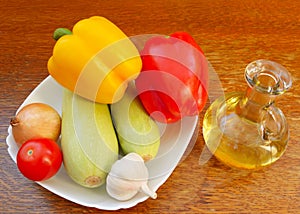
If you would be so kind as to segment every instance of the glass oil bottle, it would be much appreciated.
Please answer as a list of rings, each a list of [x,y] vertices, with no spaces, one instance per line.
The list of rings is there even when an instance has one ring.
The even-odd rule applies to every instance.
[[[232,167],[247,169],[257,169],[270,164],[276,161],[282,156],[286,149],[289,136],[288,126],[284,115],[280,109],[275,106],[275,99],[280,95],[287,91],[292,85],[292,79],[290,74],[284,67],[277,63],[266,60],[258,60],[249,64],[245,70],[245,78],[248,86],[245,92],[232,92],[218,98],[214,101],[205,113],[203,124],[203,134],[206,145],[210,151],[214,154],[217,159]]]

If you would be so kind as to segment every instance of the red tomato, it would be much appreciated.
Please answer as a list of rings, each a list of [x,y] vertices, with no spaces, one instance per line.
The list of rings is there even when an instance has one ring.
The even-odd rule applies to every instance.
[[[32,139],[25,142],[20,148],[17,154],[17,165],[21,173],[27,178],[34,181],[40,181],[49,179],[57,173],[62,163],[62,153],[59,147],[56,142],[50,139],[44,138],[38,139]]]

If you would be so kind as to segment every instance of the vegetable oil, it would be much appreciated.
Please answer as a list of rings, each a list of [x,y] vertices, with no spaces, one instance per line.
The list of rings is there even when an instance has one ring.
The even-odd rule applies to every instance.
[[[215,156],[219,160],[232,167],[247,169],[257,169],[271,164],[280,158],[286,150],[289,136],[288,126],[284,115],[280,109],[275,106],[275,99],[289,89],[292,84],[291,77],[288,71],[282,66],[277,63],[266,60],[258,60],[251,63],[246,67],[245,74],[245,78],[248,84],[246,92],[232,92],[216,99],[207,110],[204,117],[203,126],[203,131],[204,139],[208,148]]]

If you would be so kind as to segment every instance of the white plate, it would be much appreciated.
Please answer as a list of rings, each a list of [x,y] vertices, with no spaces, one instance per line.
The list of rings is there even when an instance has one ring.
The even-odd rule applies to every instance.
[[[198,116],[193,117],[188,117],[176,123],[169,125],[164,125],[160,124],[160,129],[162,133],[161,144],[157,157],[146,164],[149,170],[149,187],[155,191],[166,181],[182,158],[188,146],[195,143],[191,141],[194,132],[197,126]],[[49,180],[37,183],[52,192],[66,199],[84,206],[107,210],[117,210],[117,209],[133,207],[138,203],[145,201],[148,197],[140,193],[130,200],[123,202],[113,199],[107,194],[104,186],[94,189],[90,189],[82,187],[71,180],[66,173],[63,166],[62,166],[59,172]],[[26,104],[34,102],[41,102],[49,104],[61,114],[62,94],[62,87],[49,75],[36,89],[29,95],[19,109]],[[7,139],[8,151],[12,159],[16,162],[17,147],[11,132],[11,127],[9,127]],[[156,200],[159,200],[159,196]]]

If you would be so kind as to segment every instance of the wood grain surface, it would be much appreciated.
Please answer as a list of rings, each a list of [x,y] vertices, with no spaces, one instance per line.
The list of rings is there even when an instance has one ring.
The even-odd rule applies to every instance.
[[[79,20],[95,15],[105,16],[117,25],[129,36],[154,33],[167,34],[177,31],[188,31],[202,47],[209,61],[218,75],[225,92],[245,89],[244,68],[251,61],[262,58],[276,61],[286,67],[293,76],[293,88],[284,95],[277,103],[287,117],[290,129],[290,139],[288,148],[283,157],[271,166],[259,171],[243,172],[228,168],[214,158],[203,164],[199,163],[200,156],[204,148],[201,127],[195,145],[189,149],[184,158],[169,178],[158,190],[158,198],[154,200],[150,199],[131,208],[115,211],[122,213],[290,213],[300,213],[300,152],[299,135],[300,101],[299,97],[300,59],[300,0],[196,0],[155,0],[151,1],[95,0],[86,1],[80,0],[54,0],[50,1],[38,0],[30,1],[0,0],[0,82],[1,86],[0,97],[0,213],[106,213],[106,211],[81,206],[58,196],[22,176],[7,151],[6,139],[9,122],[19,106],[30,93],[48,74],[46,65],[55,43],[52,37],[52,31],[58,27],[71,27]],[[204,112],[199,116],[201,125]]]

